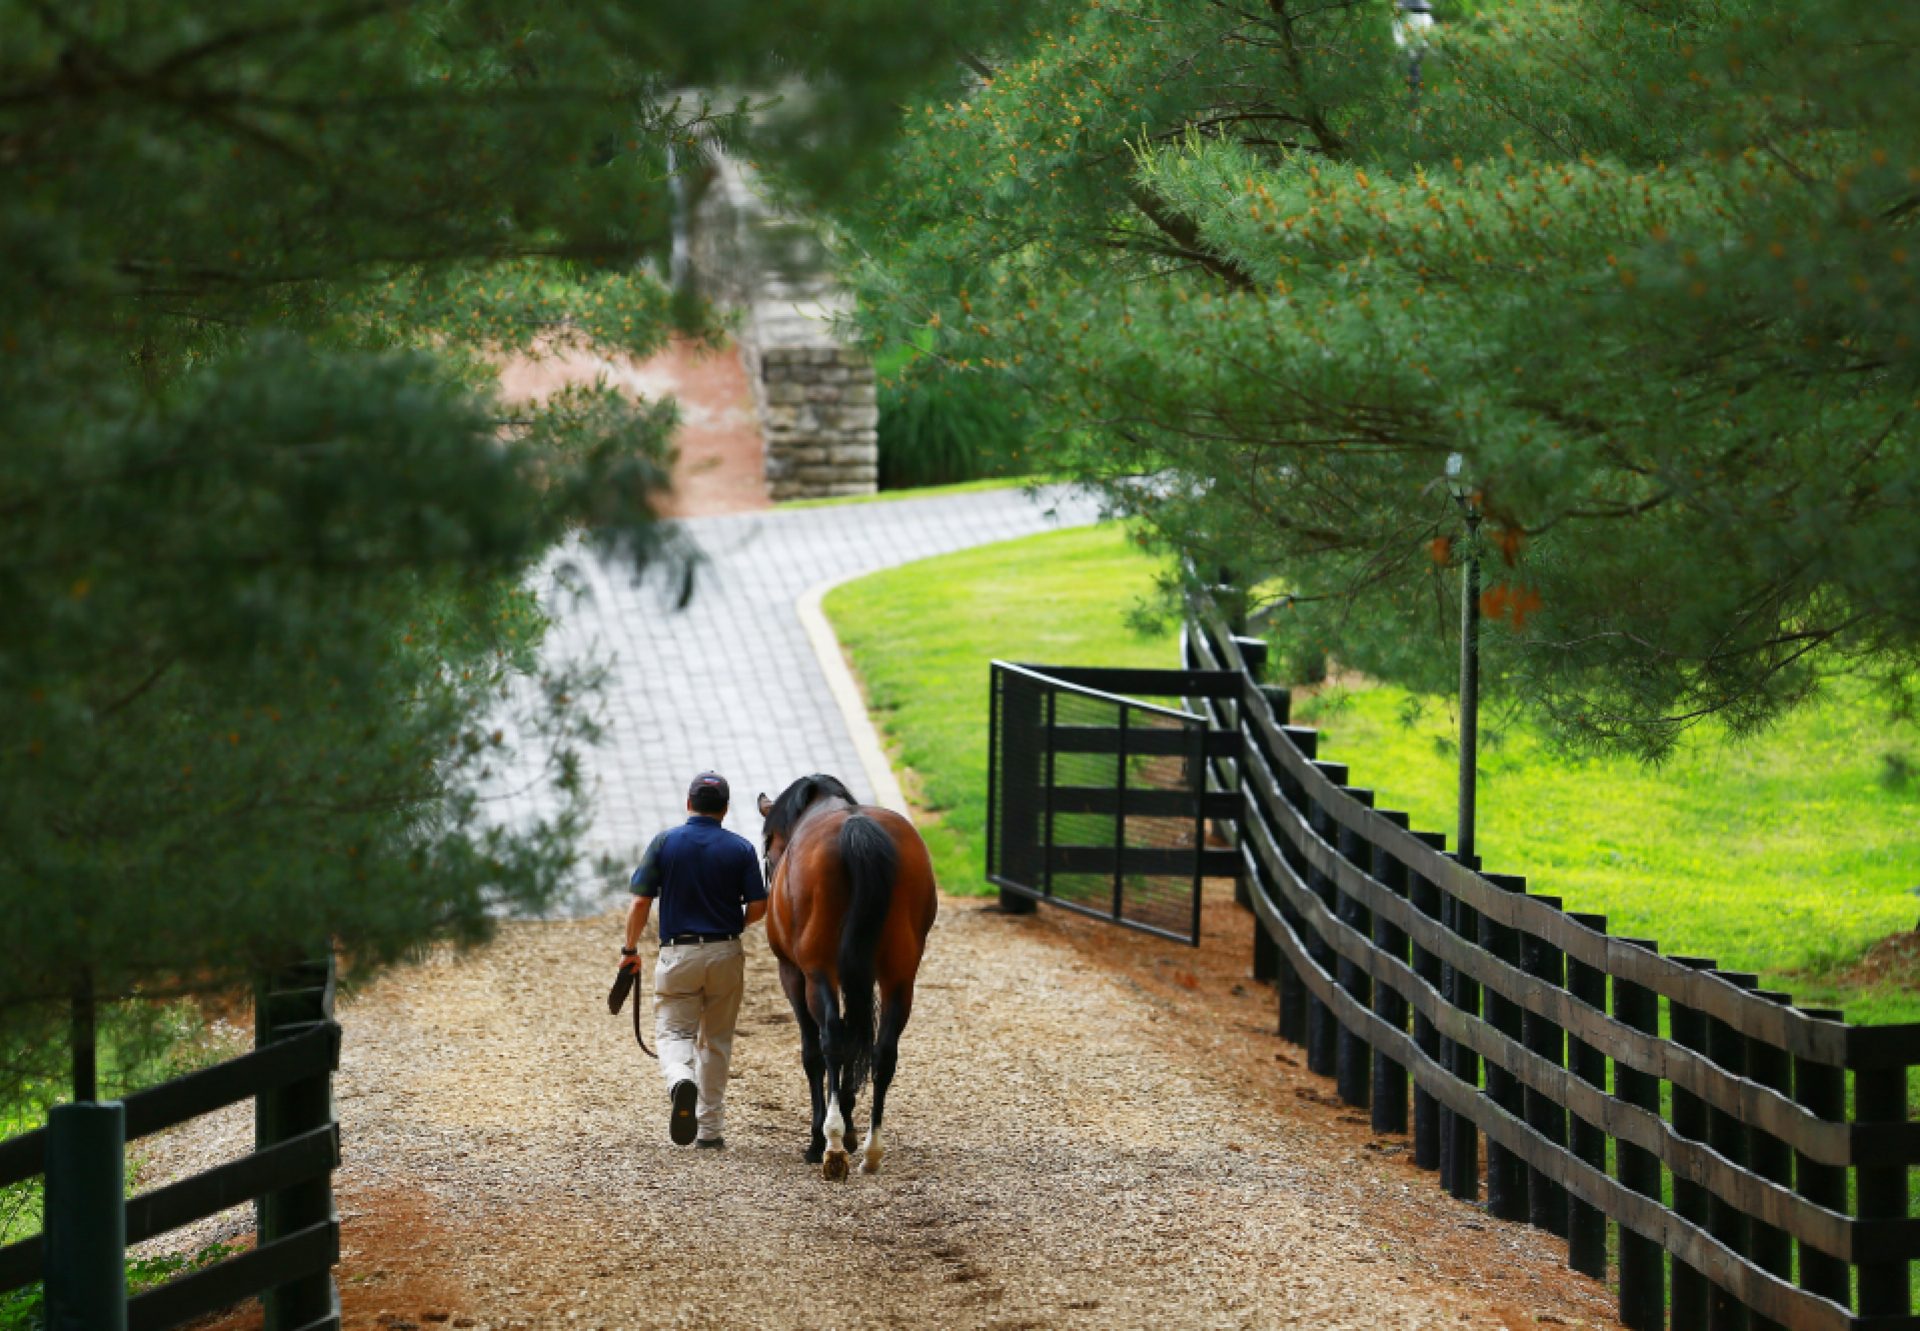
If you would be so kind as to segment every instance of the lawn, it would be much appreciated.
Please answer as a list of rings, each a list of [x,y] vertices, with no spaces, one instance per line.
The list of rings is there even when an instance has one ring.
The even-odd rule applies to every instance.
[[[939,883],[950,893],[986,892],[983,876],[989,660],[1155,666],[1175,663],[1178,648],[1172,635],[1138,635],[1126,625],[1127,609],[1151,590],[1157,567],[1114,527],[1074,528],[909,564],[842,585],[828,594],[823,606],[866,687],[870,705],[912,799],[938,816],[923,823]]]
[[[1524,724],[1507,725],[1483,750],[1480,845],[1489,869],[1527,874],[1531,889],[1561,896],[1569,908],[1605,912],[1615,933],[1655,938],[1669,952],[1714,956],[1726,968],[1756,970],[1804,1003],[1844,1005],[1852,1021],[1920,1021],[1920,996],[1910,983],[1853,984],[1841,972],[1875,941],[1916,925],[1920,879],[1920,780],[1904,777],[1920,760],[1920,730],[1888,720],[1865,694],[1845,689],[1756,741],[1734,748],[1704,729],[1662,768],[1556,752]],[[1055,533],[922,561],[845,584],[824,605],[866,686],[877,721],[927,818],[925,829],[943,888],[955,892],[982,892],[989,659],[1078,664],[1174,666],[1178,654],[1171,634],[1141,635],[1127,627],[1128,610],[1150,592],[1158,567],[1111,526]],[[1354,784],[1375,788],[1380,806],[1406,809],[1419,827],[1453,831],[1452,716],[1444,699],[1418,705],[1397,689],[1334,692],[1300,703],[1296,720],[1323,728],[1321,756],[1350,764]]]

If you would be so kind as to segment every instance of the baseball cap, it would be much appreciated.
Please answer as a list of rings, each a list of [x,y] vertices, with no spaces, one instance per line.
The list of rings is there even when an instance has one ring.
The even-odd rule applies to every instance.
[[[689,789],[688,800],[696,809],[704,807],[717,808],[730,804],[730,788],[725,778],[712,771],[705,771],[695,777]]]

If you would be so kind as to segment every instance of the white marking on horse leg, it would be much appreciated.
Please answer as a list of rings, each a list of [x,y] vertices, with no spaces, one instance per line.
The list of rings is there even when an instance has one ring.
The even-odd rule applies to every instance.
[[[884,1152],[881,1140],[881,1128],[876,1124],[870,1129],[863,1147],[864,1160],[862,1166],[862,1172],[869,1174],[878,1173]]]
[[[833,1091],[829,1088],[826,1101],[827,1107],[824,1126],[829,1150],[835,1152],[844,1152],[845,1148],[844,1140],[846,1125],[837,1103],[837,1098]]]

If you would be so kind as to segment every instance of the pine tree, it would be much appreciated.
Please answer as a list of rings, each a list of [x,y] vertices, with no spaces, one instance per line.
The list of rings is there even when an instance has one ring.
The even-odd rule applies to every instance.
[[[649,503],[663,481],[672,409],[586,389],[511,414],[491,395],[490,357],[576,339],[644,355],[679,322],[703,331],[709,317],[664,286],[674,177],[719,140],[780,160],[804,182],[821,186],[884,125],[890,99],[972,29],[972,5],[929,12],[879,0],[817,6],[382,0],[64,3],[0,1],[0,505],[7,537],[0,547],[0,1033],[19,1049],[79,986],[106,1000],[225,985],[336,940],[363,969],[438,937],[475,938],[501,910],[540,910],[567,879],[585,811],[578,746],[594,734],[589,677],[539,673],[542,609],[526,589],[528,571],[567,534],[641,564],[662,552]],[[486,815],[479,793],[516,741],[545,749],[560,799],[544,822],[511,828]],[[793,87],[816,95],[706,97],[686,89]]]
[[[1913,221],[1920,196],[1920,90],[1912,78],[1920,12],[1889,0],[1502,0],[1444,7],[1414,88],[1393,4],[1194,6],[1150,0],[1051,5],[1026,33],[912,100],[880,189],[849,216],[876,336],[932,327],[953,364],[1014,372],[1049,418],[1059,458],[1208,572],[1225,566],[1268,593],[1268,624],[1298,657],[1329,650],[1347,664],[1422,688],[1447,684],[1466,506],[1482,518],[1490,660],[1503,688],[1586,741],[1656,756],[1702,716],[1749,729],[1807,696],[1829,670],[1869,671],[1904,690],[1920,650],[1920,491]],[[1461,497],[1444,480],[1456,455]]]

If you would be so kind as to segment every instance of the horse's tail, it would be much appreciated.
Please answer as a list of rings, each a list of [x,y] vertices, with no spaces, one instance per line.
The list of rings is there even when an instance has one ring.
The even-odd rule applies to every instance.
[[[837,840],[849,888],[849,901],[842,928],[837,964],[845,1039],[840,1059],[856,1091],[868,1077],[875,1038],[876,957],[882,929],[890,908],[899,857],[891,838],[876,820],[856,811],[843,824]]]

